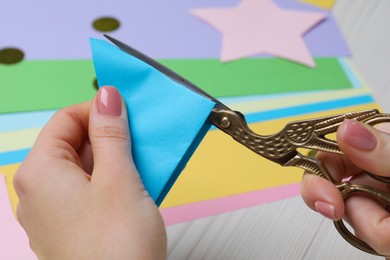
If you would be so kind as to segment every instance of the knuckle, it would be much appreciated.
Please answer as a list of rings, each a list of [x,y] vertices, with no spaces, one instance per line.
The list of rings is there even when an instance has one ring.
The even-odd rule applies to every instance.
[[[18,195],[21,194],[24,189],[25,185],[25,179],[24,179],[22,174],[18,171],[17,171],[14,176],[13,179],[13,185],[15,190]]]
[[[72,107],[68,107],[61,109],[55,112],[52,118],[68,119],[69,117],[72,118],[73,116],[74,111]]]
[[[65,159],[65,160],[75,162],[76,164],[80,164],[80,158],[77,152],[72,146],[72,145],[65,141],[58,139],[60,140],[55,140],[56,147],[59,149],[54,149],[51,151],[50,152],[52,157],[54,158]]]
[[[24,226],[24,224],[23,211],[21,206],[19,202],[16,209],[16,216],[19,223],[23,228]]]
[[[42,170],[39,166],[45,164],[41,160],[37,160],[29,155],[19,167],[16,171],[13,177],[13,186],[15,191],[20,199],[28,197],[34,191],[40,188],[40,184],[42,179]]]
[[[79,113],[79,108],[75,105],[73,106],[69,106],[55,112],[52,118],[56,118],[61,120],[59,121],[67,121],[75,123],[83,132],[87,132],[87,128],[80,119],[78,115]]]
[[[130,137],[129,132],[125,129],[117,127],[109,126],[104,126],[96,129],[91,133],[91,137],[97,139],[115,139],[127,142],[130,142]]]

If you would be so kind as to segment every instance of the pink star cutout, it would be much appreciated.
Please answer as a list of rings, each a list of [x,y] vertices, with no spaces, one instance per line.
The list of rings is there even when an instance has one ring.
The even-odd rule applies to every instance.
[[[208,8],[191,10],[192,14],[208,23],[223,34],[223,40],[221,54],[221,61],[224,62],[261,54],[267,54],[291,60],[312,67],[316,65],[303,39],[303,35],[327,17],[325,13],[282,9],[270,0],[242,0],[236,7],[222,8]]]

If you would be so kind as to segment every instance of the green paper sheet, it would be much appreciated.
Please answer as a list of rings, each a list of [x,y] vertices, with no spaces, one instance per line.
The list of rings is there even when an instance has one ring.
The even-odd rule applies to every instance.
[[[162,60],[160,61],[216,97],[222,97],[279,93],[304,91],[327,90],[353,88],[337,58],[316,58],[317,67],[312,69],[280,59],[268,58],[257,58],[255,59],[246,59],[228,63],[221,63],[216,59],[180,59]],[[95,78],[92,61],[88,60],[62,60],[48,61],[27,61],[14,65],[0,65],[0,81],[2,100],[0,104],[0,113],[18,112],[55,109],[92,99],[96,92],[93,82]]]
[[[337,59],[333,58],[319,58],[315,59],[317,67],[313,69],[287,61],[280,59],[270,58],[245,59],[233,62],[221,64],[219,60],[212,59],[194,60],[161,60],[161,62],[216,97],[223,97],[240,96],[264,94],[270,94],[319,90],[330,90],[352,88],[351,83]]]
[[[0,113],[13,112],[24,112],[28,111],[57,109],[92,99],[97,92],[93,85],[95,74],[92,61],[86,60],[70,60],[68,61],[25,61],[21,63],[9,66],[0,65],[0,81],[2,100],[0,103]]]

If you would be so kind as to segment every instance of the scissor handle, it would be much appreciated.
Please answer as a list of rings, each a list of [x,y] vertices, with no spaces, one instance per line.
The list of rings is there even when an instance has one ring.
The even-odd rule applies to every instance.
[[[364,252],[374,255],[381,256],[385,256],[378,253],[369,245],[360,239],[358,238],[348,230],[343,221],[344,220],[337,220],[339,221],[334,221],[335,228],[336,228],[341,236],[349,243],[356,248],[360,249]]]
[[[366,173],[372,178],[383,183],[390,184],[390,177],[379,176],[368,172]]]
[[[336,186],[340,191],[343,197],[344,201],[349,197],[357,193],[374,198],[380,201],[389,206],[390,206],[390,194],[386,193],[381,190],[374,188],[370,186],[359,184],[351,184],[347,182],[344,182]],[[377,252],[369,245],[365,242],[358,238],[353,234],[349,230],[344,223],[342,219],[338,221],[334,221],[334,225],[342,237],[348,242],[355,247],[365,252],[375,255],[382,256],[386,256]]]
[[[371,125],[386,122],[390,122],[390,114],[383,114],[376,110],[369,110],[352,112],[344,114],[288,123],[280,132],[270,135],[261,135],[252,131],[248,126],[243,115],[239,112],[223,107],[217,105],[210,114],[209,119],[211,123],[232,137],[237,141],[259,155],[283,166],[287,166],[298,167],[318,176],[322,177],[328,180],[338,187],[341,192],[344,199],[355,193],[363,193],[369,196],[380,200],[390,206],[390,195],[369,186],[345,183],[339,184],[332,176],[320,160],[314,157],[304,155],[299,152],[297,148],[303,148],[339,154],[343,154],[336,141],[327,139],[326,135],[336,132],[340,124],[346,119],[353,119]],[[343,238],[358,249],[376,255],[381,255],[366,243],[355,236],[346,228],[342,220],[335,222],[335,226]],[[371,174],[374,178],[383,182],[389,182],[390,178],[376,176]]]
[[[284,166],[293,166],[305,169],[307,171],[312,174],[323,177],[323,178],[327,179],[336,185],[342,195],[344,201],[349,197],[355,194],[362,194],[369,197],[374,198],[384,203],[385,205],[390,206],[390,194],[376,188],[367,185],[359,184],[351,184],[348,182],[344,182],[340,184],[337,184],[321,161],[316,158],[303,155],[299,153]],[[349,231],[344,224],[343,220],[339,220],[334,222],[335,227],[343,238],[352,245],[357,248],[363,251],[374,255],[383,256],[377,252],[369,245],[357,237]],[[379,176],[381,182],[385,182],[388,181],[388,178],[382,177]],[[369,176],[373,176],[377,179],[378,176],[368,173]]]

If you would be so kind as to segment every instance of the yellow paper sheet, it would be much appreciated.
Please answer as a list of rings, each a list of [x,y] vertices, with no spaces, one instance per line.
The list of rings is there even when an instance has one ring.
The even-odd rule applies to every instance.
[[[275,163],[271,162],[252,152],[219,130],[213,130],[208,133],[194,154],[187,166],[182,173],[164,201],[161,207],[170,207],[212,199],[264,189],[276,187],[300,182],[303,171],[297,168],[288,168],[282,167]],[[251,129],[260,134],[266,135],[275,133],[283,128],[289,121],[302,120],[302,116],[292,117],[250,124]],[[0,174],[5,174],[7,186],[9,190],[9,195],[15,211],[18,199],[13,187],[12,180],[15,172],[20,165],[19,163],[0,167]],[[310,118],[365,109],[379,108],[377,104],[369,104],[330,111],[308,114],[303,118]],[[29,135],[32,140],[34,135]]]
[[[213,130],[208,133],[194,154],[187,166],[181,174],[162,204],[162,208],[182,205],[190,203],[219,198],[226,196],[238,194],[300,182],[303,172],[301,169],[290,167],[283,167],[265,159],[246,148],[221,131],[217,130]],[[299,120],[303,120],[303,116],[297,116],[284,119],[275,120],[251,124],[250,127],[254,132],[264,135],[272,134],[277,132],[283,128],[288,122]],[[304,118],[311,118],[325,116],[359,110],[377,108],[377,104],[368,104],[349,108],[310,114]],[[301,151],[304,153],[309,151]]]
[[[17,150],[29,148],[33,145],[41,129],[42,128],[33,128],[31,129],[25,129],[17,131],[5,132],[0,132],[0,137],[1,143],[0,148],[0,152],[4,152]]]
[[[13,165],[1,166],[0,167],[0,174],[4,174],[5,176],[6,184],[8,189],[9,195],[14,212],[16,212],[16,207],[19,200],[13,186],[13,177],[18,168],[19,168],[20,164],[11,164]]]
[[[335,0],[301,0],[301,2],[308,3],[312,5],[318,6],[318,7],[326,9],[331,9],[335,3],[337,1]]]

